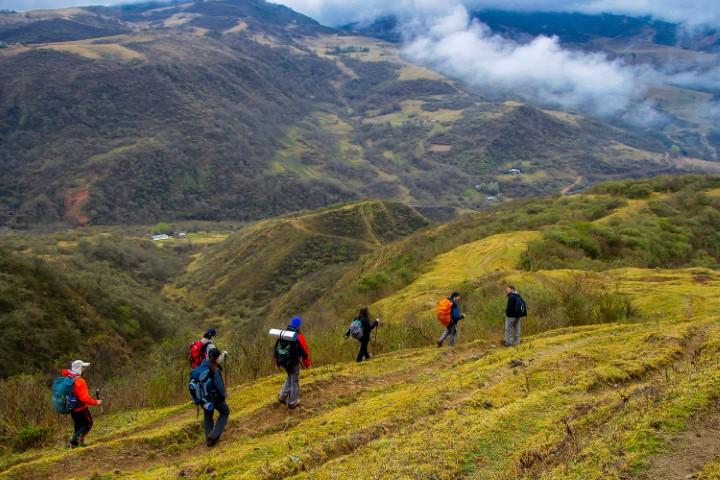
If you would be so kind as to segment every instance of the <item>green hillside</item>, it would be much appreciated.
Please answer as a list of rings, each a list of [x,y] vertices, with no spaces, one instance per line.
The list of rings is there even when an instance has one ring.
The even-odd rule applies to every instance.
[[[375,201],[351,204],[310,213],[262,221],[242,229],[225,241],[196,257],[188,267],[187,272],[178,283],[178,287],[188,293],[193,302],[228,315],[249,318],[266,317],[273,309],[277,310],[279,297],[285,296],[293,289],[298,290],[301,284],[314,282],[324,274],[337,275],[347,265],[354,263],[363,255],[375,250],[384,243],[393,241],[410,234],[427,225],[427,221],[415,211],[403,205]],[[312,301],[312,292],[307,292],[305,301]],[[299,311],[304,306],[295,304],[294,308]],[[283,311],[281,316],[286,317],[289,312]]]
[[[0,462],[1,479],[68,478],[370,478],[615,479],[716,478],[719,451],[709,429],[718,419],[720,345],[718,243],[713,229],[720,206],[720,182],[716,178],[683,177],[601,185],[591,194],[519,202],[442,225],[427,225],[422,217],[402,205],[364,202],[247,225],[220,243],[201,244],[198,232],[195,246],[147,244],[164,266],[173,258],[185,265],[145,284],[167,311],[194,312],[173,324],[189,326],[210,315],[222,323],[220,342],[230,350],[231,422],[219,446],[209,451],[204,445],[193,409],[185,401],[182,340],[171,335],[155,354],[132,366],[152,369],[152,377],[138,384],[134,373],[107,383],[107,414],[97,419],[89,447],[70,451],[59,447],[65,424],[44,403],[7,407],[2,414],[4,453]],[[286,306],[299,297],[291,293],[310,279],[320,295],[293,312],[302,312],[317,367],[303,372],[303,407],[290,413],[274,401],[281,378],[266,368],[270,341],[258,327],[257,338],[246,339],[251,323],[280,325],[284,316],[273,309],[244,318],[234,308],[256,295]],[[353,309],[364,301],[385,320],[372,347],[378,355],[369,363],[349,364],[357,344],[341,338]],[[499,347],[504,300],[501,286],[509,281],[518,286],[530,305],[523,344],[515,349]],[[433,317],[434,302],[454,288],[463,292],[462,308],[468,317],[460,324],[460,346],[440,350],[432,343],[442,329]],[[123,233],[88,232],[80,243],[131,242],[141,248],[140,229],[124,229]],[[21,376],[3,380],[3,390],[44,397],[46,390]],[[49,238],[67,243],[68,232],[35,237],[34,255],[46,254],[48,262],[68,261],[49,249]],[[291,287],[267,281],[290,261],[304,272]],[[142,285],[141,263],[129,261],[116,277]],[[26,291],[44,288],[9,268],[2,277],[26,282]],[[333,248],[315,250],[307,246],[309,241],[333,241]],[[297,252],[333,251],[333,255],[297,256]],[[253,252],[269,259],[260,269]],[[73,303],[73,283],[64,303]],[[16,248],[11,255],[32,257]],[[272,290],[258,290],[258,285],[275,285]],[[335,276],[322,271],[336,265]],[[44,301],[61,302],[53,294]]]
[[[303,372],[302,408],[290,412],[274,400],[282,376],[272,375],[251,381],[234,377],[230,394],[231,420],[221,442],[212,450],[204,446],[193,408],[187,404],[126,410],[109,406],[105,416],[99,417],[88,448],[69,451],[53,440],[63,425],[55,423],[44,444],[23,451],[7,449],[0,463],[0,479],[70,478],[145,479],[207,478],[296,479],[392,478],[545,479],[627,479],[716,478],[720,459],[712,427],[718,420],[720,342],[718,250],[710,228],[717,230],[720,207],[720,183],[717,178],[681,177],[639,182],[603,184],[590,194],[516,203],[447,224],[424,226],[423,218],[400,206],[375,202],[355,204],[246,226],[223,242],[196,252],[186,274],[170,278],[171,292],[197,284],[195,298],[223,316],[222,296],[242,298],[268,281],[260,269],[253,285],[242,270],[253,261],[249,244],[284,258],[295,258],[292,247],[313,238],[333,238],[341,254],[343,244],[360,244],[364,253],[351,259],[332,257],[344,267],[343,274],[327,283],[318,301],[305,310],[306,332],[319,366]],[[344,309],[362,298],[375,303],[370,308],[385,318],[374,349],[380,354],[365,364],[349,363],[357,345],[340,340],[346,324]],[[426,347],[442,329],[431,316],[435,300],[455,288],[462,290],[466,319],[460,325],[460,345],[454,348]],[[515,283],[529,303],[526,336],[520,347],[499,347],[504,302],[502,284]],[[387,287],[358,287],[352,297],[345,282],[383,273]],[[318,304],[339,314],[332,322],[321,315]],[[636,230],[650,243],[632,242]],[[266,355],[272,341],[259,336]],[[212,276],[211,270],[229,264],[233,266]],[[396,230],[382,230],[385,225],[400,225]]]
[[[4,87],[0,105],[0,167],[8,180],[0,185],[0,225],[25,228],[41,224],[151,224],[161,220],[255,220],[351,200],[379,198],[411,204],[433,219],[448,219],[457,211],[488,208],[498,201],[580,188],[609,178],[646,176],[669,171],[717,171],[718,165],[671,152],[672,141],[643,132],[612,126],[580,115],[536,108],[530,105],[487,99],[434,72],[406,62],[396,45],[327,28],[286,8],[259,0],[227,0],[163,5],[146,3],[114,8],[79,8],[22,14],[0,13],[0,40],[9,44],[0,51],[0,82]],[[512,167],[522,169],[519,176],[504,173]]]

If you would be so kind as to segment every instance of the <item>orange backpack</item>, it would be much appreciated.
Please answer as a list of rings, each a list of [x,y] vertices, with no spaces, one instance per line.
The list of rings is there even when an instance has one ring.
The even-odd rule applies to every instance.
[[[452,314],[453,302],[447,298],[443,298],[438,302],[437,309],[437,318],[440,323],[446,327],[450,325],[452,321]]]

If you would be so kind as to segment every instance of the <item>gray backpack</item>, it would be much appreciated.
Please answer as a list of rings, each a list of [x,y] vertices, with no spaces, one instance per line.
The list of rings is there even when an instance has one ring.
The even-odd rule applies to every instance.
[[[359,318],[355,318],[350,325],[349,330],[350,335],[355,339],[360,340],[363,336],[363,330],[362,323]]]

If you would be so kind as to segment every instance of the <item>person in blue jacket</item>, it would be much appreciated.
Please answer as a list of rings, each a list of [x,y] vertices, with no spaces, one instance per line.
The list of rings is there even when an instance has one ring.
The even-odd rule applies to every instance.
[[[461,313],[460,307],[458,302],[460,301],[460,293],[456,291],[448,298],[453,304],[451,312],[451,323],[448,325],[446,330],[437,342],[438,347],[442,347],[443,343],[447,339],[450,346],[455,344],[457,336],[457,325],[459,321],[465,318],[464,314]]]
[[[225,355],[216,348],[212,348],[208,353],[208,357],[200,367],[205,366],[209,368],[212,381],[211,398],[214,408],[211,410],[204,409],[204,426],[206,437],[206,443],[208,447],[212,447],[218,442],[229,419],[230,410],[227,404],[227,394],[223,380],[221,363],[225,359]],[[217,421],[214,421],[214,413],[216,410],[219,414]]]

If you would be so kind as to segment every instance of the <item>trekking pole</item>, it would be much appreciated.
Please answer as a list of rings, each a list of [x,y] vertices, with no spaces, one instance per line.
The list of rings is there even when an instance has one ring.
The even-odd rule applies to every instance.
[[[376,355],[376,347],[377,337],[378,331],[380,327],[380,320],[378,317],[377,321],[378,323],[376,329],[375,327],[375,332],[373,336],[373,355]]]
[[[99,388],[97,388],[95,394],[96,392],[96,398],[97,400],[101,400],[101,389]],[[101,415],[104,415],[104,407],[101,403],[100,408]]]

